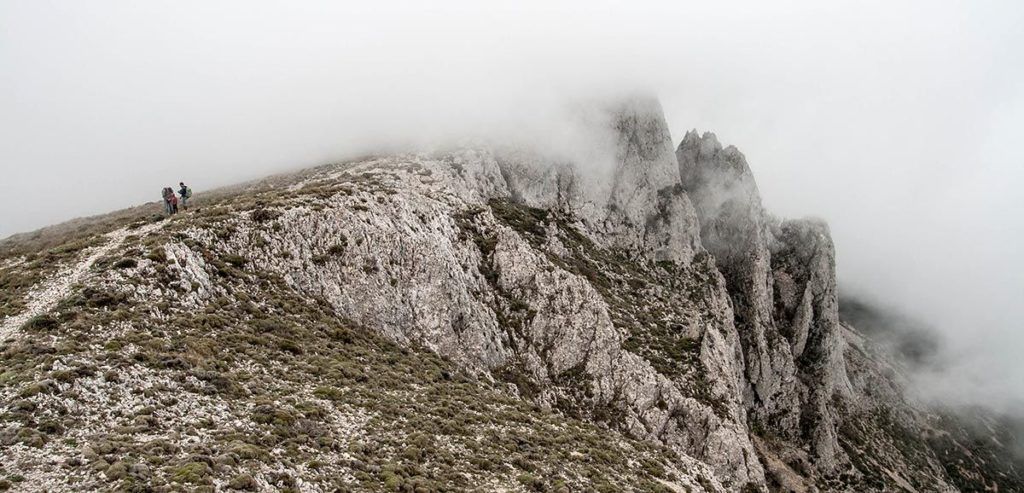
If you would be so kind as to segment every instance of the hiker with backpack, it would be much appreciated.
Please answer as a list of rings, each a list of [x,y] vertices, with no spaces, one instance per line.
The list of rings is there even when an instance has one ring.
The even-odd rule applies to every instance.
[[[181,206],[183,210],[188,210],[187,201],[192,197],[192,192],[190,188],[186,186],[183,182],[179,182],[180,189],[177,191],[180,196],[180,200]]]
[[[162,197],[165,207],[165,212],[169,215],[174,213],[174,208],[173,208],[171,199],[175,196],[172,188],[168,187],[164,187],[162,191]]]

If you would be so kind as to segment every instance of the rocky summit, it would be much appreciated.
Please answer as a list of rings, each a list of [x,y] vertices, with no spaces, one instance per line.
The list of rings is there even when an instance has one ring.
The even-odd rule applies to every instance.
[[[905,392],[904,365],[839,315],[834,246],[826,224],[817,220],[780,220],[766,212],[744,154],[708,133],[689,132],[675,146],[657,101],[639,98],[603,107],[613,169],[596,175],[590,163],[549,159],[541,152],[484,147],[364,158],[198,195],[191,211],[165,219],[154,204],[12,237],[0,245],[0,489],[22,491],[487,491],[598,492],[1024,491],[1024,476],[1008,429],[997,418],[964,418],[912,401]]]

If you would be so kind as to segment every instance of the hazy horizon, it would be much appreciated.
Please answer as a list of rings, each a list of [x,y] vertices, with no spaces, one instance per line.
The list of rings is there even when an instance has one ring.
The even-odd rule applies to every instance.
[[[950,401],[1020,407],[1024,394],[1024,334],[1014,308],[1024,291],[1024,262],[1017,255],[1024,245],[1024,83],[1024,4],[1013,2],[789,2],[767,6],[756,2],[702,3],[530,2],[496,6],[467,2],[388,2],[368,4],[257,2],[28,2],[0,0],[0,155],[5,179],[0,181],[0,237],[81,216],[101,213],[157,199],[159,190],[183,180],[198,191],[342,159],[374,150],[415,147],[465,138],[561,139],[561,105],[570,100],[598,99],[626,91],[658,94],[676,145],[688,129],[714,132],[722,143],[736,145],[747,157],[769,211],[784,217],[818,216],[830,222],[842,288],[908,313],[939,329],[950,350],[945,370],[918,382],[923,392]]]

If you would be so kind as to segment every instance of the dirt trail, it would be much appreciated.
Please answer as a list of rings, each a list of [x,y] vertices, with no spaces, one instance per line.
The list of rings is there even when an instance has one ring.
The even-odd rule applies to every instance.
[[[0,327],[0,342],[16,336],[22,325],[33,317],[43,314],[51,309],[62,299],[69,295],[72,287],[86,275],[95,261],[104,256],[122,244],[125,238],[130,235],[143,235],[163,227],[168,221],[161,221],[157,223],[148,224],[133,230],[122,228],[104,235],[109,239],[106,243],[93,249],[83,260],[59,271],[48,279],[42,282],[38,288],[28,294],[29,301],[26,309],[21,313],[5,318]]]

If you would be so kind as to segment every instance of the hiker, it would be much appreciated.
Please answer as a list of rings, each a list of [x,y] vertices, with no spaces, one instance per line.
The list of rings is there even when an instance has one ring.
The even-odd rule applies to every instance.
[[[164,187],[162,191],[162,197],[165,207],[165,212],[169,215],[173,213],[171,201],[171,197],[173,197],[173,190],[169,187]]]
[[[175,195],[172,189],[169,188],[170,193],[169,195],[169,199],[171,207],[171,214],[178,214],[178,199]]]
[[[180,203],[183,210],[188,210],[187,202],[191,197],[192,193],[191,189],[184,184],[183,182],[179,182],[180,189],[177,191],[180,196]]]

